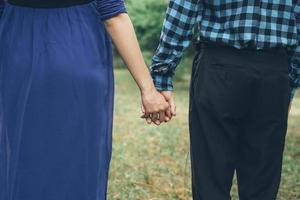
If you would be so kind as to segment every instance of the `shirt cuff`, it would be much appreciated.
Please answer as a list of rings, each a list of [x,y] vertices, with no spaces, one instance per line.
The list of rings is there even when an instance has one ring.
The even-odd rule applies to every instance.
[[[173,91],[173,80],[172,76],[166,75],[154,75],[152,74],[153,81],[155,86],[158,91]]]

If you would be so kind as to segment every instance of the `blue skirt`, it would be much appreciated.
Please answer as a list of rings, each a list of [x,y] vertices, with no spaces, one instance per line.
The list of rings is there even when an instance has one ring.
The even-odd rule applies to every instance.
[[[7,4],[0,22],[0,200],[106,200],[106,195],[109,164],[111,157],[114,84],[111,46],[111,42],[97,11],[95,3],[65,8],[43,9],[20,7]]]

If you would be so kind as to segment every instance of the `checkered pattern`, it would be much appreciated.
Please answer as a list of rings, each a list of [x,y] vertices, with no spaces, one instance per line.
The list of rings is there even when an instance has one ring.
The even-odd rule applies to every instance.
[[[297,48],[292,49],[290,59],[290,67],[291,65],[290,72],[290,77],[292,89],[292,97],[294,96],[296,89],[300,84],[300,42],[299,42],[298,46],[295,47]],[[295,14],[296,20],[296,24],[298,32],[298,41],[300,41],[300,5],[300,0],[298,0],[294,10],[296,15]]]
[[[299,85],[300,71],[300,46],[296,48],[300,40],[300,0],[269,0],[253,0],[249,1],[243,0],[228,0],[224,1],[216,0],[212,1],[192,0],[171,0],[168,8],[161,35],[160,44],[153,58],[153,63],[151,69],[154,82],[158,90],[173,90],[172,78],[176,67],[179,63],[183,54],[184,49],[188,47],[193,37],[194,28],[197,23],[200,41],[207,41],[220,43],[232,46],[240,49],[244,48],[265,49],[276,47],[284,47],[290,49],[291,56],[290,60],[291,66],[291,84],[294,90]]]

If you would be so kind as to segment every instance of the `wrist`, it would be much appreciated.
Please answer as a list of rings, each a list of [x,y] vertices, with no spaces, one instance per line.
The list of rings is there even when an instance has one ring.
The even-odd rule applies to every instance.
[[[140,89],[140,91],[142,95],[149,94],[150,94],[156,91],[156,89],[153,83],[150,84],[141,86]]]

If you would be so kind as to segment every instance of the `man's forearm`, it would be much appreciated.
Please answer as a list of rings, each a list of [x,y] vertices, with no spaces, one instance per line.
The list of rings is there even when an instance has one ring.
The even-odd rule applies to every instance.
[[[158,90],[173,90],[172,77],[177,66],[182,58],[183,52],[190,44],[192,39],[193,33],[193,29],[196,23],[196,20],[198,16],[199,6],[198,2],[194,0],[171,0],[169,4],[164,22],[160,40],[159,46],[154,56],[153,55],[151,70],[155,85]]]
[[[299,86],[300,82],[300,46],[296,47],[298,48],[293,49],[293,50],[290,56],[290,74],[289,74],[291,89],[291,100],[292,100],[295,94],[296,90]]]

